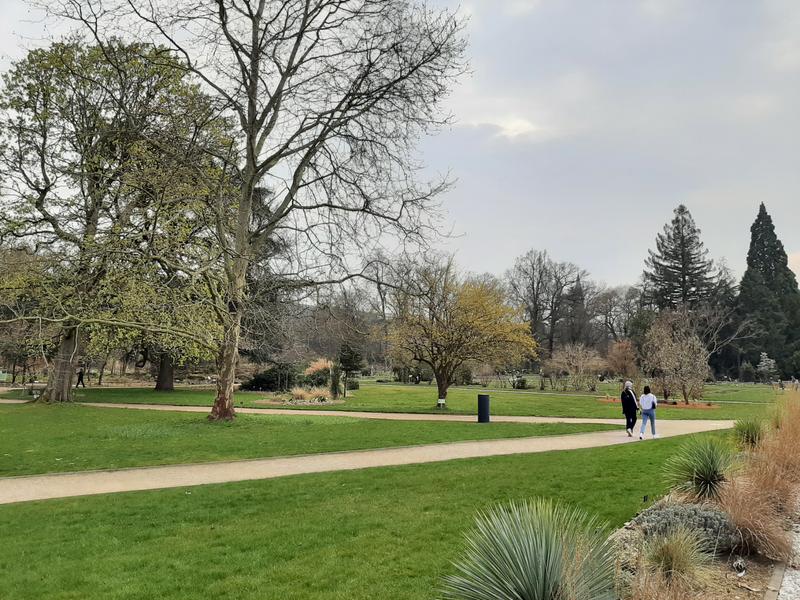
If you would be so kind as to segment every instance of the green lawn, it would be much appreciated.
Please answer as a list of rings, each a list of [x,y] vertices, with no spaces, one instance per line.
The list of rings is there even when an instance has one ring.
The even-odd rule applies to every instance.
[[[470,527],[475,512],[498,501],[542,495],[559,498],[599,514],[617,527],[643,507],[643,497],[663,494],[660,467],[683,440],[672,438],[647,443],[646,455],[639,444],[594,449],[455,461],[442,463],[290,477],[264,481],[70,499],[0,506],[0,573],[0,597],[5,600],[102,598],[106,600],[161,599],[284,599],[288,600],[433,599],[438,582],[459,550],[462,533]]]
[[[516,415],[615,418],[620,418],[620,407],[602,402],[602,398],[589,395],[573,395],[562,393],[540,393],[535,391],[491,390],[492,413],[498,415]],[[682,408],[663,405],[659,408],[659,417],[669,419],[734,419],[763,415],[777,396],[768,385],[751,385],[716,384],[707,387],[707,400],[718,404],[708,408]],[[382,384],[367,382],[357,391],[349,392],[345,404],[324,407],[329,409],[384,412],[436,413],[436,386],[424,384],[416,385]],[[88,388],[76,392],[77,401],[148,403],[210,406],[213,400],[213,389],[180,388],[171,393],[157,393],[147,388]],[[448,395],[448,412],[455,414],[476,414],[478,388],[452,388]],[[260,406],[257,401],[269,395],[255,392],[236,392],[237,406]],[[7,395],[20,397],[18,392]],[[298,410],[312,407],[294,407]]]
[[[347,417],[330,417],[263,415],[240,415],[234,423],[209,423],[203,414],[137,410],[91,408],[79,405],[36,405],[0,406],[0,476],[191,462],[203,462],[284,455],[302,454],[468,440],[554,435],[614,429],[606,425],[493,423],[489,424],[366,420]]]

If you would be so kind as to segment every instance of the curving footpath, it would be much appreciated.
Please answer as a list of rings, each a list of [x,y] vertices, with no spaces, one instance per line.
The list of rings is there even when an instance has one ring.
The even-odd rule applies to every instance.
[[[0,478],[0,504],[99,494],[159,489],[275,478],[303,474],[438,462],[451,460],[609,446],[627,443],[659,443],[648,439],[643,442],[627,436],[623,430],[556,436],[460,442],[298,456],[198,464],[178,465],[4,478]],[[734,421],[684,420],[663,420],[658,423],[661,438],[731,428]],[[421,420],[474,420],[474,417],[453,415],[416,415],[392,413],[346,413],[338,411],[303,411],[299,414],[329,414],[365,418]],[[612,419],[581,419],[538,417],[494,417],[495,421],[546,423],[621,423]],[[170,407],[129,404],[128,408],[190,412],[208,411],[207,407]],[[243,413],[290,414],[298,415],[298,411],[236,409]],[[121,408],[119,404],[90,405]]]

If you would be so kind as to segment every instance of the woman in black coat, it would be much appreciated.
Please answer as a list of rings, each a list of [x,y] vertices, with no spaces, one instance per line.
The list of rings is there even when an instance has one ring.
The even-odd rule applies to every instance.
[[[632,432],[635,426],[637,419],[637,412],[639,409],[638,401],[632,386],[633,386],[632,382],[626,380],[625,386],[621,394],[622,409],[626,420],[626,431],[629,437],[632,437]]]

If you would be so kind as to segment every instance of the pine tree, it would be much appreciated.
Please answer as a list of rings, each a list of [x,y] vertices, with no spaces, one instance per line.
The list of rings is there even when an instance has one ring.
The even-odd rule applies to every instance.
[[[567,310],[565,321],[564,342],[573,344],[580,343],[589,343],[591,320],[587,310],[586,301],[586,294],[579,274],[576,282],[566,293],[564,299]]]
[[[665,225],[663,233],[658,234],[656,241],[656,251],[650,250],[644,275],[650,303],[659,308],[676,308],[680,306],[692,306],[709,299],[714,291],[713,262],[707,258],[708,252],[700,239],[700,230],[696,225],[688,209],[683,205],[679,205],[674,212],[675,216],[669,224]]]
[[[790,358],[797,349],[800,341],[800,294],[796,277],[788,265],[788,258],[782,243],[777,237],[772,219],[762,202],[755,222],[751,227],[751,242],[747,257],[747,268],[742,279],[738,303],[742,316],[751,320],[755,326],[756,334],[745,347],[747,357],[754,363],[758,361],[761,351],[776,359],[780,369],[785,372]]]

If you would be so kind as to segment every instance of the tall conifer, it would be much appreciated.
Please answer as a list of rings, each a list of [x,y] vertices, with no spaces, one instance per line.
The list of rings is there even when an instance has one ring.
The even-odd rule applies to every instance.
[[[747,358],[755,364],[762,351],[777,360],[779,367],[786,373],[789,359],[796,349],[800,340],[800,294],[796,277],[788,265],[788,258],[782,243],[777,237],[772,219],[762,202],[755,222],[751,227],[751,242],[747,257],[747,268],[742,279],[738,303],[741,314],[752,321],[756,329],[756,334],[745,346]]]
[[[707,300],[713,295],[714,288],[713,263],[707,256],[708,252],[700,239],[700,230],[696,225],[688,209],[683,205],[679,205],[674,212],[674,217],[671,222],[665,225],[663,233],[658,234],[656,241],[656,249],[649,251],[644,276],[651,303],[660,309],[694,305]]]

